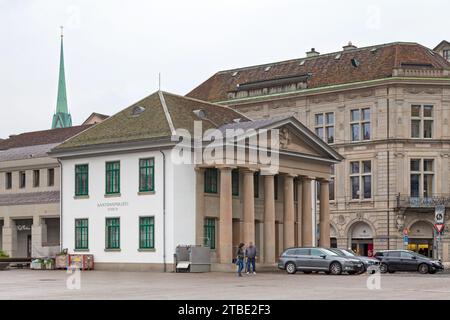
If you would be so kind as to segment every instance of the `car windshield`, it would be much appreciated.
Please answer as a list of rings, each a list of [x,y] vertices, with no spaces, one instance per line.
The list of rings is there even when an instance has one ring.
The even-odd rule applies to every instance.
[[[343,251],[346,256],[350,256],[353,257],[357,255],[353,252],[354,251],[349,250],[343,250]]]

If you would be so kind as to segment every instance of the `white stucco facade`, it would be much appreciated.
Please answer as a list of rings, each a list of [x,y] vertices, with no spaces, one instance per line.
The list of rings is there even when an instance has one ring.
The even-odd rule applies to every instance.
[[[176,246],[181,244],[188,245],[195,245],[195,171],[193,166],[187,165],[174,165],[170,159],[171,149],[165,149],[165,197],[166,209],[164,218],[164,161],[161,151],[135,151],[131,153],[120,153],[80,157],[62,160],[62,247],[68,249],[69,253],[81,252],[75,250],[75,219],[88,219],[89,248],[80,253],[93,254],[96,264],[154,264],[173,263]],[[155,192],[139,193],[139,159],[154,158],[155,164]],[[154,250],[139,250],[139,217],[154,217],[155,230],[154,235],[155,239]],[[120,194],[112,196],[105,194],[105,164],[110,161],[120,161]],[[75,165],[88,164],[89,168],[89,195],[84,197],[75,197]],[[114,250],[106,250],[106,218],[120,218],[120,249]],[[166,255],[164,259],[164,246]]]

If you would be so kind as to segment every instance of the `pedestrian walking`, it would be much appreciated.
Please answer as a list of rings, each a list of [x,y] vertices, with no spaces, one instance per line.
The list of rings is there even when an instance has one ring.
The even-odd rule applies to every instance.
[[[256,274],[256,258],[258,254],[257,249],[257,248],[251,241],[245,251],[245,255],[247,259],[247,260],[246,268],[247,274],[254,273],[252,274]]]
[[[240,243],[237,252],[236,262],[237,268],[237,272],[239,277],[242,277],[242,271],[244,268],[244,259],[245,255],[244,246],[245,245],[244,243]]]

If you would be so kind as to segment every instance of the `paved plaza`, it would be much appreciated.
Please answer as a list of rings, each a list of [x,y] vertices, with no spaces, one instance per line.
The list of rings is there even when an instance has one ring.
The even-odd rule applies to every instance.
[[[0,270],[0,299],[200,299],[283,299],[438,299],[450,299],[450,274],[423,275],[412,273],[404,273],[381,275],[381,290],[368,290],[367,285],[368,275],[350,276],[346,275],[336,276],[329,276],[321,274],[304,274],[288,275],[282,272],[264,273],[239,278],[233,273],[207,273],[203,274],[123,272],[90,271],[80,272],[81,288],[76,290],[76,282],[64,271]],[[68,289],[67,282],[75,289]]]

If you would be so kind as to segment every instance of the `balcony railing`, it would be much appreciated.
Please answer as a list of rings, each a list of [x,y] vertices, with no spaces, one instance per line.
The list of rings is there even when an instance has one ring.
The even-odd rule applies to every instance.
[[[430,197],[414,197],[402,195],[397,195],[397,208],[435,208],[436,206],[443,205],[450,208],[450,193],[445,195],[434,195]]]

